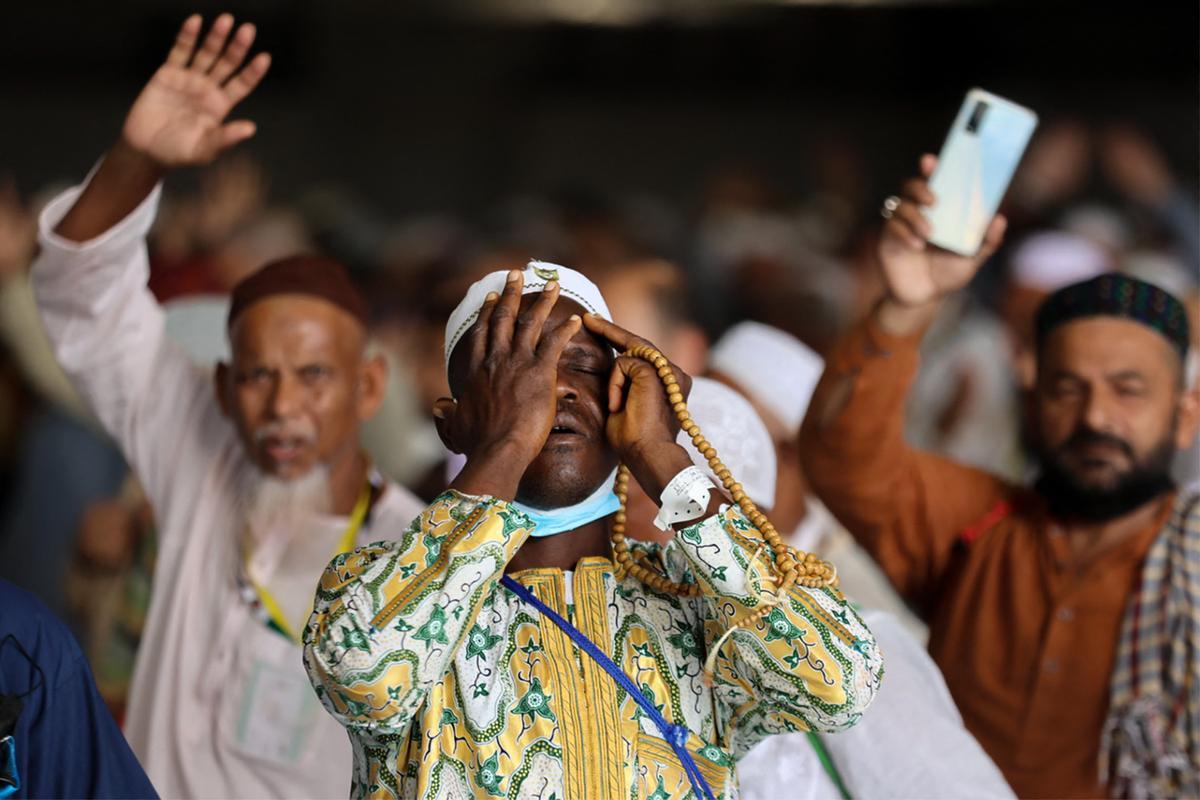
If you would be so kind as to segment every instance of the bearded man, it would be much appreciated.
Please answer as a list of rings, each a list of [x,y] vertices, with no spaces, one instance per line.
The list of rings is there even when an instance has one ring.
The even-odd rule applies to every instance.
[[[41,253],[31,272],[40,313],[58,359],[109,433],[118,441],[156,511],[159,542],[153,596],[132,682],[126,724],[127,737],[156,787],[166,797],[329,797],[344,793],[353,759],[344,734],[312,698],[301,663],[299,634],[311,610],[312,590],[330,556],[405,527],[422,507],[409,494],[377,477],[358,443],[359,424],[375,412],[382,398],[386,367],[366,353],[366,304],[337,263],[304,255],[268,265],[234,288],[228,322],[232,359],[210,374],[164,336],[164,315],[149,293],[145,236],[154,219],[162,177],[172,168],[206,163],[255,131],[252,122],[223,122],[230,109],[252,91],[270,66],[266,53],[241,66],[256,34],[253,26],[220,16],[199,48],[201,18],[186,20],[169,55],[133,104],[119,139],[82,187],[70,190],[48,205],[40,221]]]
[[[1159,287],[1119,274],[1107,274],[1062,288],[1044,301],[1036,317],[1036,381],[1032,394],[1032,426],[1042,470],[1032,487],[1015,486],[988,473],[909,448],[903,437],[906,393],[916,373],[920,338],[945,298],[965,285],[1002,238],[1005,221],[997,216],[978,255],[965,258],[926,244],[929,227],[920,210],[935,200],[926,183],[937,159],[925,156],[921,176],[883,206],[888,220],[879,250],[887,293],[874,310],[832,353],[802,430],[803,465],[818,495],[879,562],[899,591],[923,614],[930,626],[929,646],[967,723],[1020,797],[1200,796],[1200,500],[1194,492],[1177,492],[1168,477],[1172,453],[1191,444],[1200,421],[1200,397],[1185,377],[1189,324],[1182,304]]]
[[[322,581],[306,636],[306,662],[321,700],[352,734],[356,756],[352,796],[390,797],[736,798],[735,761],[767,735],[794,730],[840,730],[855,724],[878,687],[883,665],[870,632],[838,591],[821,579],[788,589],[777,581],[796,554],[764,545],[762,533],[697,469],[677,441],[679,408],[691,380],[674,365],[615,355],[647,343],[615,325],[596,286],[573,270],[533,261],[525,270],[492,273],[472,287],[447,324],[445,354],[451,397],[434,407],[446,447],[467,457],[455,481],[400,538],[334,559]],[[619,529],[627,520],[612,486],[619,461],[660,508],[657,523],[674,534],[667,545],[634,545],[638,571],[623,558]],[[664,377],[678,380],[678,397],[667,394]],[[756,610],[766,615],[740,626]]]

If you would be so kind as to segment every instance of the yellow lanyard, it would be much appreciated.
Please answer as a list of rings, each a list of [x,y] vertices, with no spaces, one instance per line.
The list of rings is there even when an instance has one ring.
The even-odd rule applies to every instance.
[[[301,643],[301,638],[287,621],[280,605],[267,588],[254,582],[247,567],[244,572],[248,584],[254,591],[269,621],[283,634],[296,643]],[[355,539],[365,519],[371,502],[372,488],[371,481],[366,481],[353,510],[347,528],[339,540],[331,558],[353,549]]]

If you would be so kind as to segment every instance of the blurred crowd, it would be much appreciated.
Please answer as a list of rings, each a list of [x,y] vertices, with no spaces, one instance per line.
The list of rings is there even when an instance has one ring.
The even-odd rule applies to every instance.
[[[236,151],[202,172],[194,191],[168,190],[151,236],[151,289],[167,310],[167,331],[203,364],[228,357],[224,325],[230,288],[266,262],[299,252],[324,252],[347,264],[371,301],[372,339],[392,367],[384,409],[364,428],[363,443],[383,472],[429,501],[446,485],[447,454],[436,436],[428,409],[447,391],[441,353],[445,321],[467,286],[486,272],[538,258],[571,265],[596,278],[619,323],[655,342],[682,368],[698,375],[709,365],[709,344],[736,322],[753,320],[792,335],[819,356],[867,311],[881,292],[876,245],[881,224],[860,151],[832,145],[813,157],[817,185],[799,198],[764,174],[730,169],[714,176],[692,208],[678,208],[643,197],[608,197],[574,186],[544,197],[514,196],[477,221],[437,215],[392,221],[353,200],[353,193],[325,185],[287,200],[272,195],[270,177],[251,156]],[[1041,300],[1062,286],[1117,269],[1169,289],[1196,315],[1200,288],[1200,234],[1194,188],[1174,172],[1152,140],[1132,126],[1098,127],[1072,119],[1045,124],[1026,154],[1002,210],[1011,221],[1006,243],[966,291],[948,305],[922,345],[923,364],[909,403],[907,434],[911,443],[1019,481],[1030,476],[1031,455],[1022,444],[1022,399],[1033,377],[1033,315]],[[26,272],[36,252],[36,213],[57,187],[22,193],[9,177],[0,191],[0,576],[32,591],[73,625],[92,661],[106,699],[119,718],[155,564],[153,514],[123,462],[56,365],[38,320]],[[795,461],[795,430],[778,421],[773,432],[784,468]],[[1185,485],[1200,479],[1196,448],[1179,456],[1176,476]]]

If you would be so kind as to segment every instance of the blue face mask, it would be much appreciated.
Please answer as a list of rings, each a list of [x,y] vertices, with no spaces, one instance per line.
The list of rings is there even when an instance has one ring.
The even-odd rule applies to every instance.
[[[530,536],[537,537],[546,537],[573,530],[594,521],[615,513],[620,510],[620,502],[613,490],[616,473],[615,469],[597,488],[590,496],[577,504],[555,509],[537,509],[514,501],[509,504],[531,518],[535,524]]]

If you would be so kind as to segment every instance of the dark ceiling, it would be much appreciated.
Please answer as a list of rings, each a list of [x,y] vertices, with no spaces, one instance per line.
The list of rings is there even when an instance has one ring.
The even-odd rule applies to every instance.
[[[485,0],[481,2],[143,2],[131,3],[6,2],[0,52],[0,170],[7,165],[26,188],[81,173],[116,134],[123,110],[161,58],[186,12],[230,10],[259,24],[262,44],[276,56],[272,73],[243,111],[261,123],[253,148],[268,165],[282,194],[317,181],[342,180],[388,211],[477,208],[508,192],[575,178],[611,191],[643,191],[686,199],[705,170],[729,160],[752,160],[789,183],[802,185],[806,146],[823,137],[841,137],[865,149],[882,183],[907,171],[917,150],[935,148],[964,91],[975,84],[1021,100],[1049,119],[1072,114],[1100,123],[1115,118],[1136,123],[1159,139],[1184,175],[1196,177],[1200,135],[1198,13],[1196,3],[1085,4],[1081,3],[788,4],[662,0],[631,24],[575,25],[563,8],[613,14],[639,6],[631,0]]]

